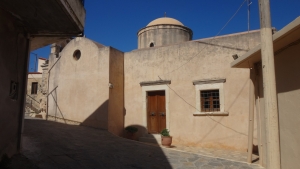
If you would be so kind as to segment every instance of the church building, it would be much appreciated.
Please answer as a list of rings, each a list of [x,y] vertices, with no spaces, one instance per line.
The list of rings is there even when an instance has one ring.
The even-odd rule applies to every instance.
[[[78,37],[70,41],[64,47],[57,44],[52,45],[48,69],[48,106],[47,119],[65,123],[83,125],[105,129],[118,136],[124,136],[124,128],[128,126],[138,127],[137,140],[150,142],[158,140],[160,131],[165,128],[169,129],[175,145],[212,147],[246,151],[247,147],[248,129],[249,95],[249,69],[234,69],[230,67],[233,57],[242,55],[260,43],[260,34],[259,30],[231,34],[202,39],[192,40],[193,31],[178,20],[166,17],[153,20],[146,26],[138,31],[138,48],[129,52],[123,52],[110,46],[106,46],[85,37]]]

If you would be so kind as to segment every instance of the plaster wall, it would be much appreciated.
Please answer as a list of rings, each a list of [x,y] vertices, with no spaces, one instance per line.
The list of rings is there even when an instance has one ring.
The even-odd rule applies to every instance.
[[[300,59],[299,55],[300,51],[300,44],[292,46],[281,52],[275,55],[275,63],[276,87],[278,95],[279,126],[280,128],[280,138],[281,160],[282,169],[297,168],[300,166],[299,157],[300,159],[300,148],[299,144],[300,140],[299,123],[300,125],[300,113],[299,115],[300,106],[299,102],[300,98],[300,69],[299,67]],[[259,91],[260,93],[260,111],[263,118],[265,114],[264,107],[263,89],[262,72],[260,71]],[[264,156],[263,166],[266,166],[266,148],[267,144],[266,135],[266,131],[262,131],[262,140],[264,148],[263,152],[265,153]],[[266,119],[262,119],[262,125],[265,124],[264,121]]]
[[[110,48],[109,59],[109,83],[113,85],[112,88],[109,88],[109,92],[108,117],[108,131],[120,136],[123,134],[124,126],[124,53],[113,48]],[[108,85],[107,88],[108,90]]]
[[[144,101],[142,88],[139,83],[147,81],[167,80],[171,80],[169,87],[169,124],[169,128],[175,145],[186,145],[245,150],[247,148],[249,97],[249,70],[245,69],[231,69],[229,65],[232,61],[232,54],[243,54],[250,48],[260,43],[260,38],[258,30],[248,33],[242,33],[224,36],[213,39],[206,39],[181,43],[174,45],[136,50],[131,52],[125,53],[125,66],[124,70],[125,76],[125,107],[126,111],[125,122],[125,126],[132,125],[138,125],[147,128],[147,124],[143,120],[143,101]],[[225,78],[224,89],[224,106],[225,112],[228,112],[229,116],[197,116],[193,114],[197,112],[196,107],[195,87],[192,81],[207,79],[217,79],[219,78]],[[142,130],[137,134],[141,136],[145,134]]]
[[[63,122],[72,121],[77,122],[80,124],[100,128],[107,129],[108,123],[108,106],[109,92],[108,85],[109,81],[108,77],[109,71],[109,59],[110,47],[99,47],[92,41],[81,36],[80,38],[76,38],[68,43],[60,54],[59,58],[55,58],[55,55],[51,54],[49,64],[49,68],[50,72],[49,77],[49,92],[52,92],[48,97],[48,102],[49,106],[48,111],[48,118],[55,119],[59,119]],[[80,59],[76,60],[72,57],[75,50],[81,50],[81,55]]]
[[[46,59],[40,58],[38,58],[37,72],[43,73],[41,72],[43,72],[43,68],[41,67],[46,61]]]
[[[2,10],[0,10],[0,35],[1,39],[0,44],[0,106],[0,151],[0,161],[3,154],[7,154],[9,157],[16,153],[20,150],[21,129],[23,116],[24,104],[25,97],[24,96],[26,88],[27,71],[29,42],[26,37],[25,31],[21,29],[17,25],[17,21],[9,14]],[[11,81],[18,82],[17,91],[18,96],[16,100],[11,99],[10,94]]]
[[[171,25],[157,25],[153,26],[147,27],[139,31],[138,36],[138,48],[140,49],[142,48],[146,48],[150,47],[150,43],[153,43],[155,47],[156,46],[160,46],[173,44],[188,41],[192,39],[192,31],[188,28],[183,26]]]

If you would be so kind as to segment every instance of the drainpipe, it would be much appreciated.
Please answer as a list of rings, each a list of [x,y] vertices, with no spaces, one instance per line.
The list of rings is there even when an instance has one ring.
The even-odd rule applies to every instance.
[[[253,138],[254,120],[254,88],[255,72],[254,74],[253,64],[252,67],[250,69],[250,73],[249,90],[249,116],[248,133],[248,152],[247,161],[248,163],[252,163],[252,159],[253,145]]]

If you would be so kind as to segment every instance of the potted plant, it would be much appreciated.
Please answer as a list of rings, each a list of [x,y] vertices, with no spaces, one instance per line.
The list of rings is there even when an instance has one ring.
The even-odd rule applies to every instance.
[[[167,129],[163,129],[161,132],[161,142],[163,146],[171,146],[172,142],[172,136],[170,136],[169,132],[171,132]]]
[[[139,129],[133,126],[127,126],[125,129],[126,133],[126,137],[127,139],[136,140],[136,134],[135,134],[138,130]]]

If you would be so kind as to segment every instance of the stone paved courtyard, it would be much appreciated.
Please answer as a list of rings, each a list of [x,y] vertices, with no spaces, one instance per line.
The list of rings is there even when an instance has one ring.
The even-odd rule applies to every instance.
[[[120,168],[125,169],[129,168],[136,169],[147,168],[151,169],[160,168],[190,168],[213,169],[255,169],[262,168],[255,164],[248,165],[247,163],[240,162],[202,155],[198,153],[193,153],[183,149],[175,149],[164,148],[125,139],[116,136],[104,130],[95,129],[87,127],[65,124],[42,120],[30,119],[25,119],[23,137],[23,150],[22,154],[28,158],[33,164],[42,169],[91,169],[106,168],[116,169]]]

